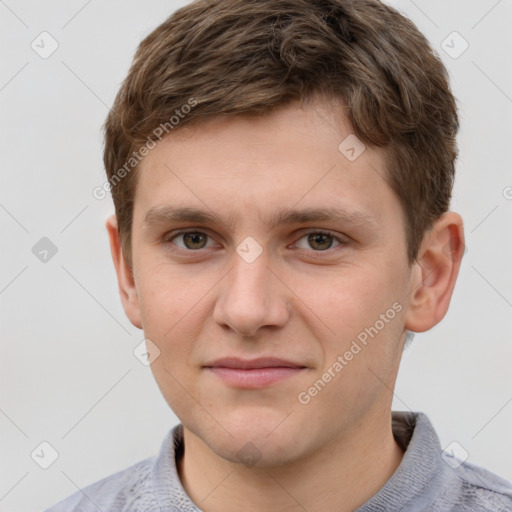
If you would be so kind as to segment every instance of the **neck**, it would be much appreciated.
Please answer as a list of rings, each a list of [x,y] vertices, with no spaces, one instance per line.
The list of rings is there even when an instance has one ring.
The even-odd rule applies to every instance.
[[[185,455],[178,463],[178,470],[183,486],[196,505],[206,512],[264,511],[280,511],[291,512],[309,510],[323,510],[352,511],[363,504],[381,489],[400,464],[403,453],[394,440],[391,427],[391,410],[386,414],[381,411],[373,418],[365,417],[348,431],[343,432],[306,459],[290,462],[285,466],[266,468],[248,467],[225,460],[213,451],[196,435],[184,428]]]

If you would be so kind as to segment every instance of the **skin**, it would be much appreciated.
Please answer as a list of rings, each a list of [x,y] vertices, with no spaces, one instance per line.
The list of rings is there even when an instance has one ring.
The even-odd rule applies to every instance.
[[[341,106],[319,101],[305,107],[293,102],[265,116],[209,120],[193,127],[183,127],[159,143],[142,161],[133,211],[132,269],[123,256],[114,215],[106,221],[125,314],[161,350],[151,367],[163,395],[184,426],[185,455],[177,464],[182,484],[196,505],[207,512],[238,511],[354,510],[379,491],[399,465],[403,455],[391,432],[391,402],[407,329],[420,333],[436,325],[446,314],[459,269],[464,243],[462,221],[459,215],[448,211],[425,236],[416,263],[408,264],[404,217],[399,201],[385,180],[384,150],[367,147],[355,161],[349,161],[337,148],[352,131]],[[257,390],[231,387],[202,365],[227,355],[248,359],[267,355],[291,360],[307,367],[294,376]],[[395,303],[402,309],[305,405],[297,397],[319,379],[365,328],[372,326]],[[276,210],[333,207],[360,212],[372,219],[307,221],[271,226],[270,217]],[[144,224],[149,209],[171,205],[202,209],[220,219],[212,222],[172,221],[153,217],[153,223]],[[250,235],[263,250],[250,264],[235,250]],[[175,232],[186,227],[204,234],[193,240]],[[318,229],[330,231],[332,238],[307,238]]]

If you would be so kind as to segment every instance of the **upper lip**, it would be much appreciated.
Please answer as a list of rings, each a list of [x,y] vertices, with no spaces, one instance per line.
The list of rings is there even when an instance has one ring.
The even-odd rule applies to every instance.
[[[300,368],[304,368],[304,365],[281,359],[272,357],[262,357],[254,359],[244,359],[232,357],[218,359],[203,366],[208,367],[221,367],[239,369],[254,369],[258,368],[281,367]]]

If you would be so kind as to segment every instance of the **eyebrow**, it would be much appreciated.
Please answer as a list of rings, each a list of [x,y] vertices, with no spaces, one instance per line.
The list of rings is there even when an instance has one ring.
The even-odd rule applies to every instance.
[[[357,211],[352,211],[342,208],[323,207],[323,208],[287,209],[278,210],[271,215],[268,224],[271,230],[281,224],[285,225],[324,221],[338,222],[353,225],[366,225],[370,228],[376,229],[380,226],[373,217],[363,212]],[[165,224],[181,222],[188,222],[202,224],[208,224],[221,223],[229,226],[233,225],[233,215],[225,220],[205,210],[188,207],[176,207],[167,205],[153,207],[146,213],[143,225],[144,229]]]

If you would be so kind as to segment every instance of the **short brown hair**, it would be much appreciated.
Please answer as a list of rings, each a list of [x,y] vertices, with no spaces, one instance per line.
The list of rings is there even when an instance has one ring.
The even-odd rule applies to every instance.
[[[294,100],[307,101],[317,96],[342,101],[354,132],[366,144],[386,148],[387,165],[386,180],[400,201],[404,212],[409,263],[416,259],[423,236],[437,218],[448,210],[453,183],[458,123],[456,104],[450,89],[446,69],[425,38],[411,21],[392,8],[374,0],[198,0],[178,10],[141,42],[128,75],[119,92],[105,124],[104,162],[113,198],[124,255],[131,266],[131,230],[138,161],[144,145],[154,144],[155,134],[220,116],[263,114]]]

